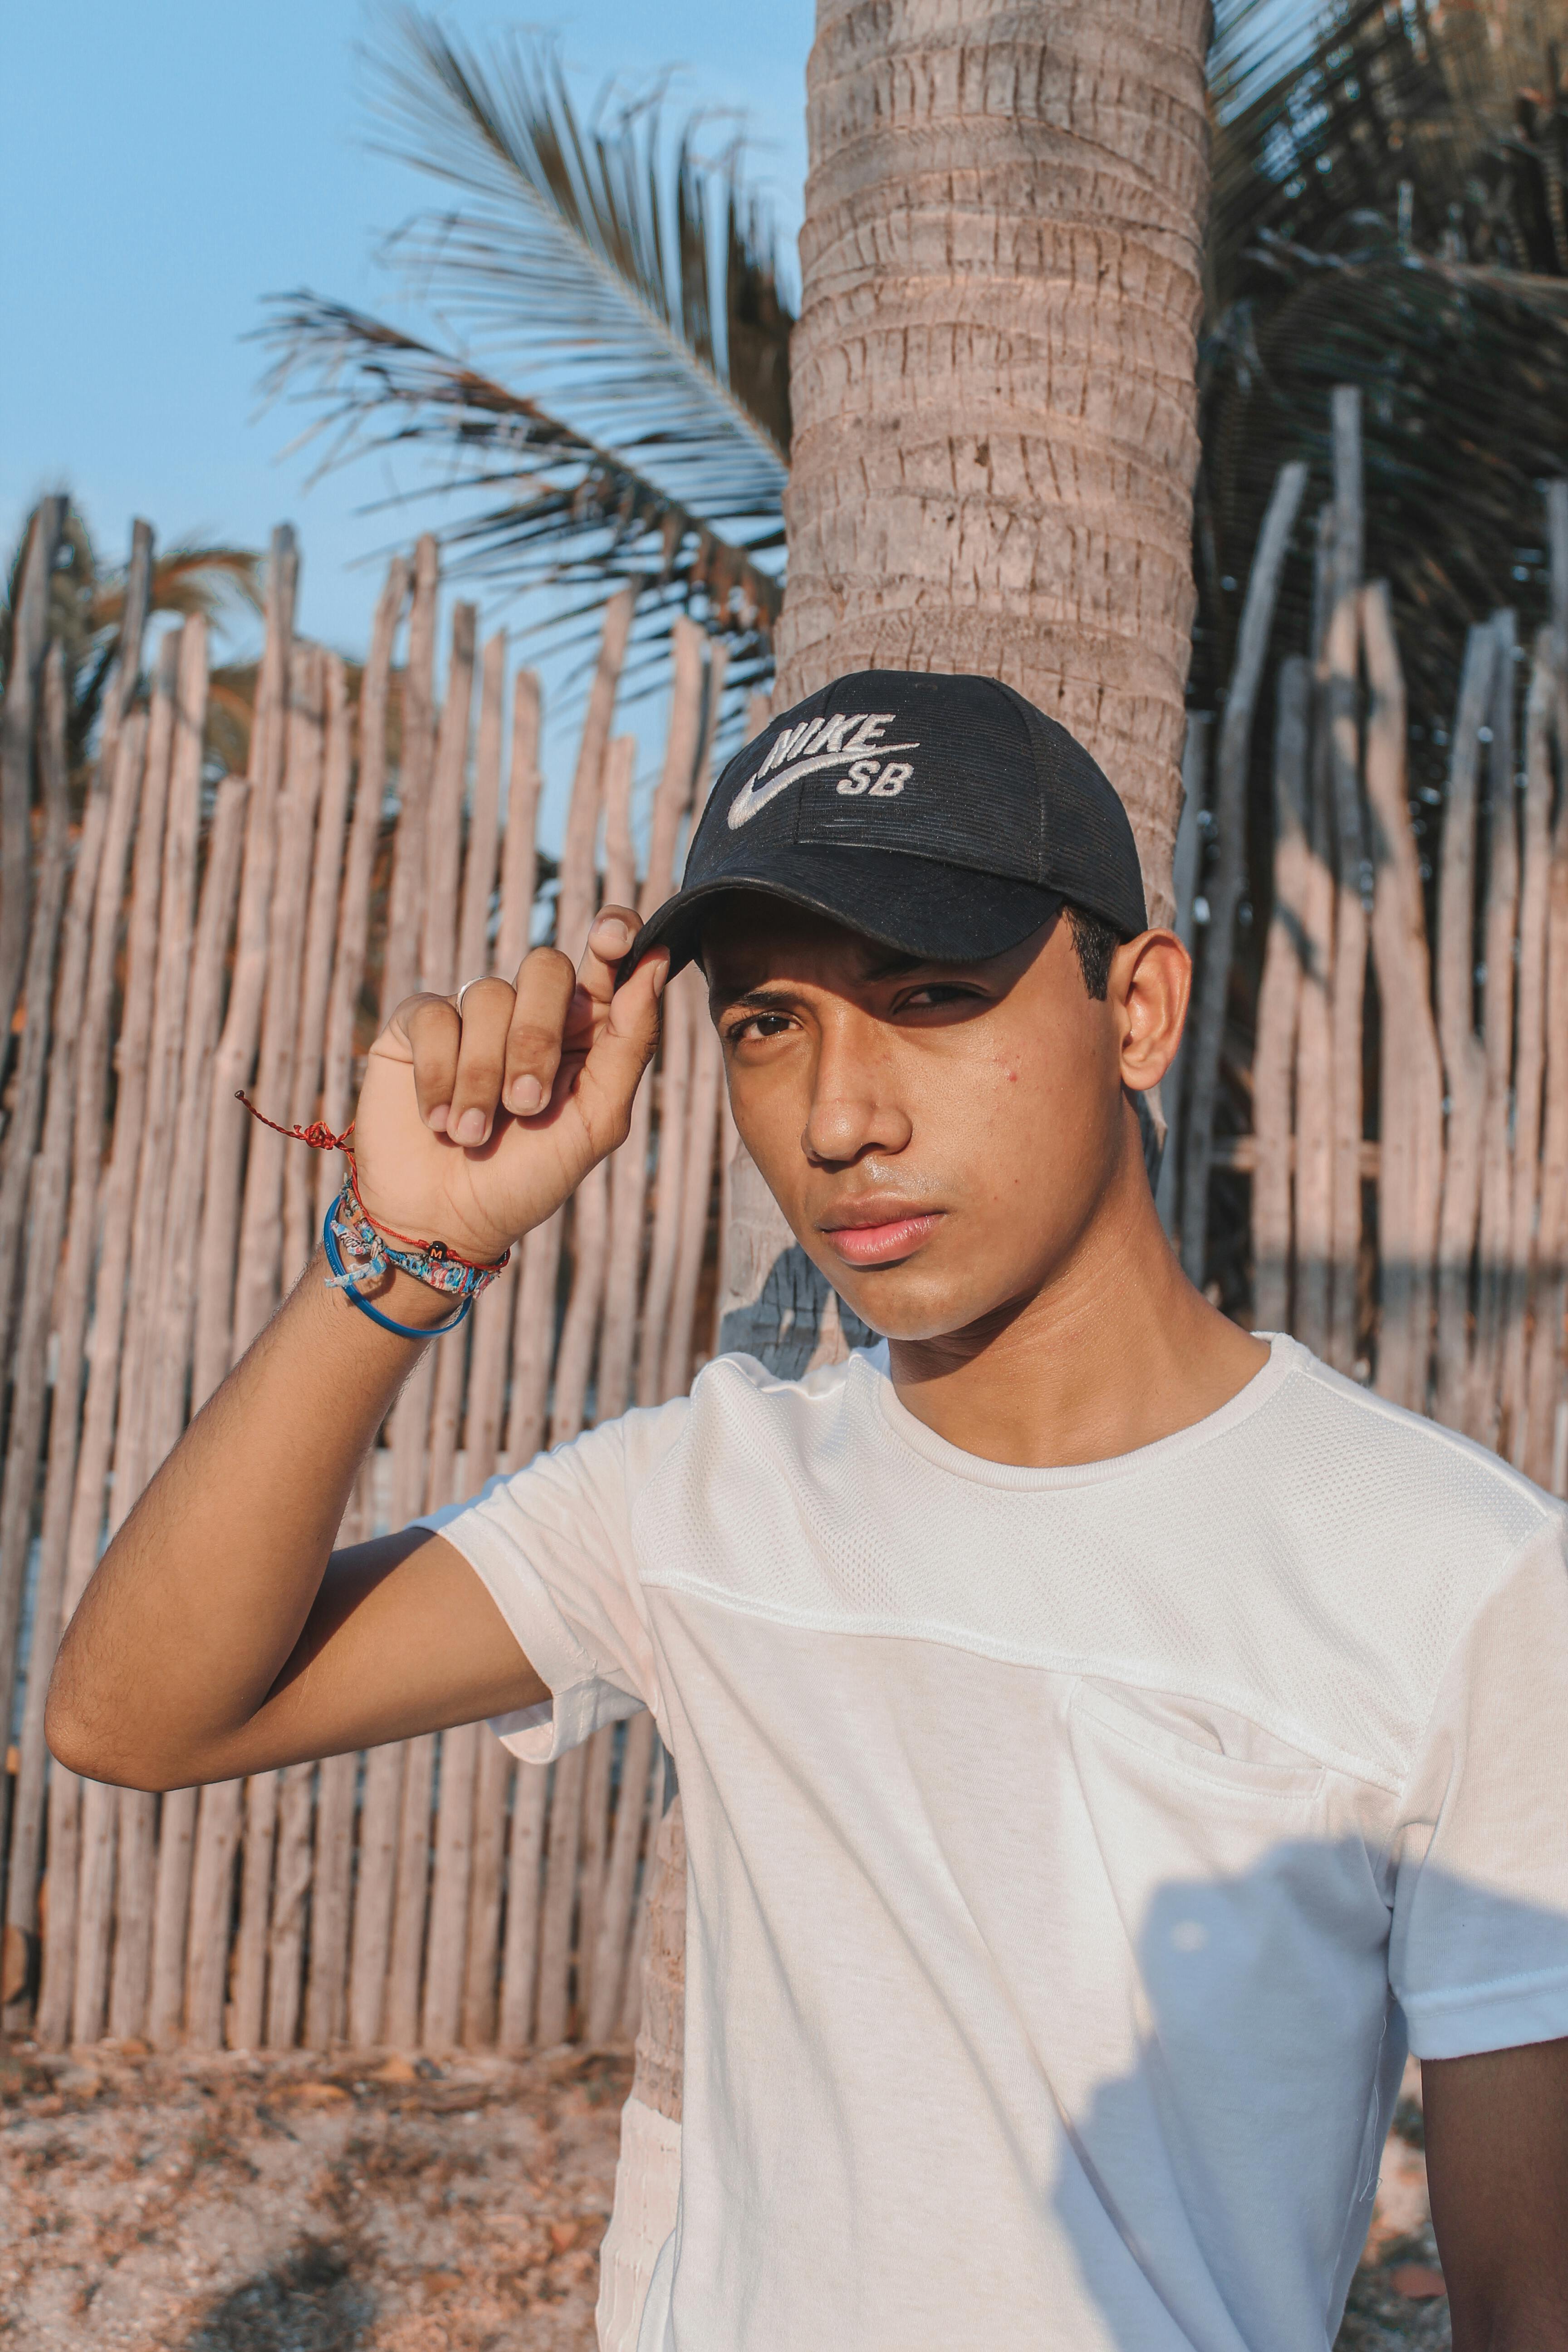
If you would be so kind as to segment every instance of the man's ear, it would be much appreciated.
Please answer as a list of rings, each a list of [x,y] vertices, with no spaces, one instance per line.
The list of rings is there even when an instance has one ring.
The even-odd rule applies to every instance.
[[[1112,961],[1109,996],[1121,1019],[1121,1079],[1129,1089],[1142,1093],[1155,1085],[1165,1074],[1180,1044],[1191,992],[1192,964],[1188,952],[1173,931],[1153,929],[1121,945]]]

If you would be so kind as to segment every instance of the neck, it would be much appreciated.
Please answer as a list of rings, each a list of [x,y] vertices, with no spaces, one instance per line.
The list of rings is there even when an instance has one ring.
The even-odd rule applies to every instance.
[[[1268,1349],[1206,1303],[1184,1274],[1159,1223],[1141,1160],[1123,1155],[1124,1163],[1069,1253],[1026,1297],[966,1329],[932,1340],[890,1342],[891,1376],[901,1403],[936,1433],[965,1452],[1017,1466],[1065,1466],[1113,1458],[1189,1427],[1228,1402],[1268,1361]]]

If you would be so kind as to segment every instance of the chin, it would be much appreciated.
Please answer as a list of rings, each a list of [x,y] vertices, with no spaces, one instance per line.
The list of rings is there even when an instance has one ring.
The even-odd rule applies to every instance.
[[[902,1269],[891,1269],[885,1284],[861,1276],[851,1284],[839,1274],[831,1277],[839,1295],[860,1319],[883,1339],[910,1343],[938,1340],[965,1329],[986,1311],[986,1304],[952,1297],[944,1286],[915,1278],[898,1283],[896,1276]]]

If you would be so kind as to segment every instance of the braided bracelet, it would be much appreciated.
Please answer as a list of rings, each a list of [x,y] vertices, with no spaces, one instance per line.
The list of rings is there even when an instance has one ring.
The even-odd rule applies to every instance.
[[[485,1265],[463,1259],[439,1241],[426,1243],[376,1226],[372,1221],[358,1192],[356,1162],[350,1142],[353,1128],[336,1135],[322,1122],[285,1127],[268,1118],[239,1089],[236,1097],[262,1125],[317,1150],[342,1150],[347,1168],[340,1192],[324,1217],[322,1241],[329,1265],[328,1286],[342,1289],[354,1306],[383,1328],[406,1338],[423,1339],[456,1328],[466,1318],[474,1300],[510,1263],[510,1248],[499,1261]],[[404,1326],[381,1313],[361,1294],[361,1280],[377,1281],[396,1267],[428,1286],[461,1299],[459,1310],[447,1323],[427,1328]]]
[[[329,1251],[329,1263],[338,1260],[328,1284],[349,1291],[360,1304],[359,1283],[381,1279],[390,1269],[398,1268],[432,1288],[462,1300],[462,1314],[510,1262],[510,1249],[498,1263],[480,1265],[463,1259],[439,1241],[426,1244],[373,1223],[358,1192],[356,1171],[351,1158],[338,1198],[328,1214],[326,1228],[336,1246]]]

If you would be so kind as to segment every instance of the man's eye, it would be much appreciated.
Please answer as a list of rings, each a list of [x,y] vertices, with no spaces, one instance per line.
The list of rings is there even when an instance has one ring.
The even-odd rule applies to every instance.
[[[957,1002],[980,1000],[979,992],[958,983],[929,983],[911,991],[900,1001],[900,1009],[926,1009]]]
[[[788,1016],[773,1013],[757,1013],[735,1023],[725,1031],[725,1042],[732,1045],[752,1039],[770,1037],[784,1033],[791,1025]]]

